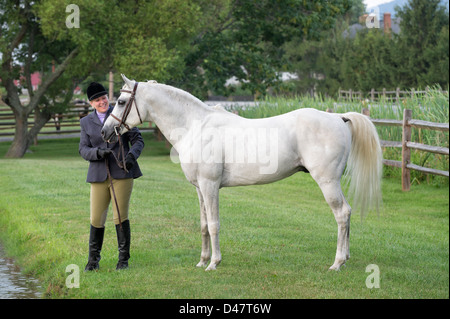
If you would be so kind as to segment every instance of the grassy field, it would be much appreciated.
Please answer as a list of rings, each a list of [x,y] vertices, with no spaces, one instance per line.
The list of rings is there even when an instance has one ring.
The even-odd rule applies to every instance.
[[[318,187],[308,174],[300,173],[274,184],[222,189],[220,201],[222,262],[217,271],[207,272],[195,267],[200,257],[201,240],[198,202],[194,187],[187,182],[178,164],[171,163],[164,143],[155,142],[151,134],[145,134],[146,147],[139,161],[144,176],[136,181],[131,204],[132,245],[130,269],[116,273],[117,251],[116,237],[111,213],[107,220],[104,245],[99,272],[83,273],[87,259],[89,228],[89,184],[85,183],[88,164],[78,154],[78,139],[43,141],[21,160],[3,159],[9,143],[0,143],[0,238],[10,256],[14,256],[25,272],[32,274],[41,281],[45,298],[449,298],[449,189],[447,185],[413,184],[410,192],[402,193],[399,179],[387,178],[383,180],[384,207],[380,215],[370,213],[362,223],[357,213],[352,218],[350,243],[352,257],[340,272],[329,272],[328,267],[333,263],[336,247],[337,228],[335,220]],[[66,267],[72,263],[80,267],[80,288],[66,288]],[[366,266],[376,264],[380,271],[380,288],[366,288]]]

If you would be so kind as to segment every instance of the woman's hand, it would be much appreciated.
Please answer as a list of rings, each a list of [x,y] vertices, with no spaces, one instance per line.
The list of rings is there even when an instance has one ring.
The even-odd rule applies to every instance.
[[[102,159],[106,157],[107,156],[112,153],[112,150],[107,148],[99,148],[97,151],[97,155],[99,159]]]
[[[136,160],[133,154],[132,153],[128,153],[125,159],[126,169],[129,170],[135,165],[136,161]]]

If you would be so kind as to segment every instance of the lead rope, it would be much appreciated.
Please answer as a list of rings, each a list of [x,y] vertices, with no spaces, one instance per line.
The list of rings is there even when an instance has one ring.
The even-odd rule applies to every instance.
[[[105,158],[105,163],[107,171],[108,178],[110,183],[110,187],[111,187],[115,204],[117,213],[118,215],[119,223],[121,231],[123,230],[122,227],[122,223],[121,219],[119,206],[117,200],[113,183],[109,168],[109,162],[107,158]]]
[[[120,137],[120,135],[117,135],[119,140],[119,158],[118,158],[114,152],[112,152],[112,154],[116,161],[116,164],[127,173],[129,172],[126,167],[125,155],[122,140]],[[119,159],[121,157],[122,161],[122,163]]]
[[[120,211],[116,196],[112,178],[109,167],[109,162],[107,156],[105,159],[105,163],[108,177],[113,195],[114,200],[119,221],[119,223],[121,231],[123,231],[121,218]],[[128,173],[128,171],[126,168],[124,149],[120,135],[118,135],[120,149],[119,152],[121,152],[122,158],[122,163],[120,163],[120,161],[117,157],[115,153],[112,151],[112,153],[115,159],[118,166],[126,172]],[[120,153],[119,156],[120,158]]]
[[[132,107],[134,101],[139,118],[139,119],[142,124],[140,113],[135,100],[135,95],[139,82],[136,82],[132,91],[124,90],[120,90],[123,92],[131,93],[131,97],[125,109],[124,115],[123,115],[121,120],[116,117],[112,114],[110,114],[113,118],[119,121],[119,126],[115,127],[114,129],[119,141],[119,157],[122,156],[122,164],[119,159],[113,151],[112,152],[118,166],[122,169],[127,173],[129,172],[126,167],[125,155],[122,140],[117,128],[123,124],[128,129],[130,128],[124,123]],[[113,194],[114,201],[116,206],[116,210],[118,214],[120,229],[123,231],[120,213],[119,207],[116,196],[114,188],[111,174],[110,174],[108,158],[105,158],[105,163],[108,177]]]

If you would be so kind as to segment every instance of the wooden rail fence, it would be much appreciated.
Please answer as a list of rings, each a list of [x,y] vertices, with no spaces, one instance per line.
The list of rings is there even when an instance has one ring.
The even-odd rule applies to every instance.
[[[64,112],[52,114],[52,117],[39,132],[39,135],[54,135],[74,133],[80,133],[80,120],[94,110],[93,109],[88,102],[82,100],[78,100],[68,107]],[[11,109],[5,106],[6,107],[0,107],[0,137],[7,136],[14,136],[15,122],[14,114],[12,113]],[[28,119],[28,127],[32,127],[34,123],[34,112],[32,112]],[[140,131],[153,130],[152,125],[147,128],[140,128]]]
[[[409,91],[401,90],[398,87],[394,90],[386,90],[384,87],[382,91],[375,91],[375,89],[371,89],[371,91],[367,93],[360,91],[356,91],[351,89],[345,90],[339,89],[339,100],[344,100],[348,101],[368,99],[372,102],[377,101],[383,100],[388,101],[395,101],[399,103],[401,99],[409,98],[413,98],[418,95],[425,95],[429,93],[430,89],[428,86],[425,90],[416,90],[413,88]],[[440,90],[445,94],[448,94],[448,91],[444,91]]]
[[[449,177],[449,171],[445,171],[424,167],[411,163],[411,149],[415,149],[428,152],[446,155],[449,156],[449,148],[427,145],[419,143],[411,142],[411,128],[418,128],[443,131],[448,133],[449,129],[449,123],[437,123],[413,119],[412,118],[412,110],[404,109],[403,120],[370,119],[375,125],[396,126],[402,126],[402,141],[380,141],[383,148],[384,147],[402,147],[402,160],[399,161],[384,159],[382,164],[390,166],[402,168],[402,191],[409,191],[411,182],[410,175],[410,170],[413,169],[427,174],[431,174]],[[370,117],[369,109],[363,109],[362,113]]]
[[[411,163],[411,149],[415,149],[438,154],[449,155],[449,148],[436,146],[427,145],[419,143],[411,142],[411,128],[419,128],[449,132],[449,123],[437,123],[412,119],[412,110],[405,109],[403,115],[403,120],[375,119],[370,119],[375,125],[394,126],[402,126],[402,141],[380,141],[382,147],[393,147],[402,148],[402,160],[398,161],[386,159],[383,159],[383,164],[389,166],[397,167],[402,169],[402,189],[407,192],[410,188],[410,170],[413,169],[427,174],[431,174],[449,177],[449,171],[445,171],[424,167]],[[63,113],[54,114],[45,127],[52,127],[56,130],[41,130],[40,134],[53,134],[76,133],[80,132],[79,120],[93,110],[90,105],[83,101],[79,101],[69,107],[67,111]],[[9,108],[0,108],[0,136],[13,136],[15,123],[13,114]],[[370,118],[369,110],[365,108],[361,112]],[[30,127],[33,124],[34,116],[31,114],[29,123]],[[62,127],[74,127],[74,129],[67,129],[61,130]],[[143,130],[154,130],[150,124],[149,128]],[[157,127],[155,133],[159,133]],[[327,111],[332,112],[332,110]]]
[[[85,101],[80,100],[75,102],[68,107],[66,111],[59,113],[52,114],[52,118],[45,124],[44,129],[41,130],[39,134],[56,134],[75,133],[80,132],[80,125],[78,121],[92,111],[92,107]],[[0,136],[14,136],[15,120],[14,115],[9,107],[2,107],[0,110]],[[34,125],[34,112],[32,112],[28,119],[28,126],[30,127]]]

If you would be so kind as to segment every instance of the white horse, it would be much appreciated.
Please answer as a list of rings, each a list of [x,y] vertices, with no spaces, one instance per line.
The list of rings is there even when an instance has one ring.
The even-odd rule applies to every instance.
[[[196,187],[200,204],[202,243],[201,257],[197,267],[207,266],[206,270],[214,270],[221,261],[219,242],[219,188],[224,187],[271,183],[287,177],[299,171],[308,172],[319,186],[335,217],[338,226],[337,249],[335,260],[330,269],[337,270],[349,259],[349,232],[351,209],[342,192],[340,181],[346,167],[346,173],[350,178],[349,192],[353,195],[354,205],[359,205],[362,214],[372,206],[378,209],[381,198],[382,153],[376,129],[367,117],[358,113],[334,114],[311,109],[300,109],[278,116],[261,119],[246,119],[217,107],[210,107],[185,91],[166,85],[153,82],[134,82],[122,75],[125,83],[111,116],[105,121],[102,132],[104,140],[112,142],[117,140],[116,134],[121,134],[144,121],[153,121],[178,152],[182,169],[188,181]]]

